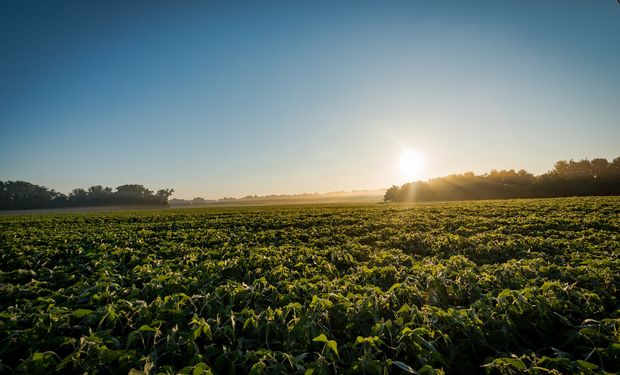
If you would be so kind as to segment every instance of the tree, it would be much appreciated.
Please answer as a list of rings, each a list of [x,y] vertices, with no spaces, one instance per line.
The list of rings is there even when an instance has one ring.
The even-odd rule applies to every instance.
[[[96,185],[89,188],[88,189],[88,195],[91,196],[108,196],[112,194],[112,188],[108,187],[104,187],[100,185]]]
[[[0,209],[7,209],[35,208],[52,206],[53,200],[62,195],[43,186],[36,185],[25,181],[7,181],[5,182],[0,182]]]
[[[393,185],[392,187],[387,190],[384,196],[384,201],[387,202],[396,202],[400,201],[400,189],[397,185]]]
[[[153,194],[153,192],[146,188],[142,185],[134,184],[128,184],[122,185],[116,188],[118,196],[139,197],[143,198]]]
[[[73,189],[68,196],[42,186],[23,181],[0,181],[0,209],[21,209],[74,206],[97,205],[130,204],[167,204],[168,197],[173,193],[174,189],[161,189],[154,196],[151,190],[136,184],[119,186],[114,193],[111,188],[98,185],[92,186],[86,190],[82,188]]]
[[[620,157],[616,157],[609,165],[608,168],[611,175],[620,175]]]
[[[472,172],[431,179],[426,182],[407,183],[399,187],[394,186],[387,190],[383,200],[396,202],[419,201],[514,198],[541,197],[581,196],[590,195],[620,195],[620,157],[615,159],[610,163],[605,159],[601,158],[563,161],[556,162],[552,170],[540,176],[536,176],[522,169],[518,171],[512,170],[491,170],[488,174],[476,175]]]
[[[206,199],[201,197],[196,197],[192,199],[191,202],[192,205],[201,205],[206,203]]]
[[[146,188],[142,185],[136,184],[126,184],[126,185],[117,186],[115,195],[117,202],[123,204],[142,204],[151,201],[155,201],[155,197],[152,196],[152,191]]]
[[[169,197],[173,194],[174,190],[175,189],[161,189],[157,191],[156,196],[156,197],[158,201],[163,203],[167,203]]]

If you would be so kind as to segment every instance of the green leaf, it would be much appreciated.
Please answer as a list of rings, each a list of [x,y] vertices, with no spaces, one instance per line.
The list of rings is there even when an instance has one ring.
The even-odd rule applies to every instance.
[[[321,342],[325,343],[328,342],[328,338],[324,335],[326,334],[320,334],[320,335],[316,337],[311,341],[316,342]]]
[[[527,366],[525,364],[521,359],[513,358],[504,358],[505,361],[513,367],[517,369],[522,371],[526,371],[527,370]]]
[[[408,373],[414,374],[416,373],[414,369],[410,366],[405,363],[398,361],[392,361],[392,365],[393,365]]]
[[[436,374],[436,371],[429,365],[424,365],[417,373],[421,375],[428,374]]]
[[[249,375],[255,375],[262,374],[267,367],[265,363],[261,362],[256,362],[258,363],[254,363],[249,372]]]
[[[243,328],[244,331],[250,329],[250,330],[253,329],[256,325],[255,319],[253,317],[249,317],[244,323]]]
[[[93,313],[93,310],[87,309],[78,309],[74,311],[72,315],[74,317],[79,319],[89,315]]]
[[[157,329],[154,328],[147,325],[142,325],[139,329],[138,331],[144,331],[157,332]]]
[[[393,292],[393,291],[401,286],[401,283],[395,283],[389,288],[388,292]]]
[[[590,362],[583,360],[576,360],[576,361],[579,366],[579,367],[587,369],[596,369],[600,366],[598,366]]]
[[[339,356],[337,344],[338,343],[334,340],[331,340],[327,341],[327,346],[338,356]]]
[[[207,364],[203,362],[198,362],[194,367],[192,371],[192,375],[212,375],[213,373],[210,368]]]

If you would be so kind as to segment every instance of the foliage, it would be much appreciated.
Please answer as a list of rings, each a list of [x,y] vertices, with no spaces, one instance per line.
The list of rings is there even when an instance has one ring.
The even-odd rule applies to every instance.
[[[605,159],[582,160],[578,161],[560,161],[555,164],[554,169],[540,176],[535,176],[524,170],[493,170],[489,173],[482,175],[476,175],[472,172],[431,179],[425,183],[421,181],[406,183],[399,187],[395,185],[388,189],[384,197],[385,202],[443,201],[454,200],[527,198],[544,197],[589,196],[620,195],[620,156],[610,163]]]
[[[620,372],[620,197],[578,198],[396,205],[184,209],[103,213],[13,216],[0,216],[0,372],[38,374],[144,374],[383,373],[597,373]]]
[[[134,184],[118,186],[115,193],[111,188],[98,185],[90,187],[86,190],[79,188],[73,189],[68,196],[45,187],[22,181],[0,181],[0,210],[81,206],[133,205],[147,204],[166,205],[170,196],[175,190],[167,189],[158,190],[156,194],[141,185]]]

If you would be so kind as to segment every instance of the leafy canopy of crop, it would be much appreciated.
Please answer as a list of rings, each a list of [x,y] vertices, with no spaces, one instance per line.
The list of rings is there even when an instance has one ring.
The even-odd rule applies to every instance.
[[[90,374],[327,373],[565,373],[620,372],[620,198],[599,198],[493,201],[397,206],[391,205],[251,208],[223,208],[0,217],[0,372]]]

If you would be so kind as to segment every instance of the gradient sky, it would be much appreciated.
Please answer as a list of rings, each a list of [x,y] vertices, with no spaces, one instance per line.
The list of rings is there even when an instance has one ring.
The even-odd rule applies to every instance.
[[[396,166],[404,148],[425,155],[424,178],[466,171],[484,172],[491,169],[524,168],[537,174],[549,170],[557,160],[602,157],[612,159],[620,155],[620,5],[616,0],[500,1],[460,1],[236,2],[78,1],[3,1],[0,5],[0,180],[25,180],[62,191],[99,184],[114,187],[126,183],[140,183],[152,189],[173,187],[177,198],[236,196],[378,188],[406,182]]]

